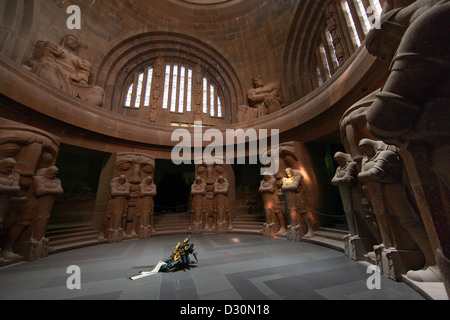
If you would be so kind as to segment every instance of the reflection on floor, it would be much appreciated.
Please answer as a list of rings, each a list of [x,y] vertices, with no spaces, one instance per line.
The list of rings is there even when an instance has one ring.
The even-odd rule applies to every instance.
[[[101,245],[58,253],[37,261],[25,263],[0,270],[0,300],[38,299],[42,300],[79,299],[125,300],[129,299],[164,300],[283,300],[310,299],[407,300],[424,300],[420,295],[404,283],[398,283],[381,276],[381,290],[369,290],[367,286],[368,278],[372,275],[367,273],[367,266],[349,259],[341,252],[309,243],[290,242],[282,239],[271,239],[256,235],[225,234],[227,235],[193,235],[190,240],[196,244],[199,261],[197,267],[174,273],[161,273],[132,282],[129,277],[135,275],[140,271],[149,271],[162,259],[168,256],[178,242],[183,240],[184,236],[164,236],[143,240]],[[81,273],[81,290],[70,290],[66,287],[69,276],[66,269],[72,265],[80,266]]]

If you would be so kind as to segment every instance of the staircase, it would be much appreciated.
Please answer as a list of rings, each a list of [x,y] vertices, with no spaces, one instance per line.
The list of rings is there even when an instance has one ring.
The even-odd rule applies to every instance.
[[[334,249],[339,251],[344,252],[345,247],[344,240],[345,236],[349,234],[349,231],[337,229],[320,227],[318,231],[315,231],[315,237],[311,238],[303,238],[302,241],[315,244],[320,245]]]
[[[156,236],[170,235],[179,234],[186,234],[188,229],[190,225],[190,213],[186,214],[172,214],[168,213],[163,215],[154,215],[154,227],[156,231]]]
[[[262,235],[262,231],[264,222],[264,217],[259,215],[253,214],[242,214],[236,215],[233,221],[233,230],[229,233],[251,234]]]
[[[178,214],[167,214],[163,215],[154,215],[154,223],[157,236],[179,234],[186,234],[190,224],[190,214],[186,214],[182,215]],[[244,214],[242,215],[236,215],[233,221],[233,230],[229,231],[229,233],[253,234],[262,235],[262,228],[265,218],[254,214]],[[210,232],[206,231],[205,234],[214,233],[213,231]]]
[[[49,240],[49,254],[53,254],[58,252],[100,244],[106,241],[98,241],[98,228],[91,224],[62,224],[60,225],[49,225],[47,229],[46,236]]]

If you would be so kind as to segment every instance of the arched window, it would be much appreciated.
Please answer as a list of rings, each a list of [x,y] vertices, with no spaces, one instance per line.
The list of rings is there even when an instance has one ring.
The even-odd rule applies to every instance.
[[[198,68],[182,61],[166,61],[163,67],[163,73],[162,85],[163,83],[162,97],[158,97],[161,102],[158,105],[163,111],[175,114],[183,114],[190,113],[195,111],[194,98],[200,91],[201,95],[201,112],[211,118],[224,118],[223,100],[223,94],[217,82],[210,76]],[[136,73],[132,76],[129,84],[125,91],[124,107],[137,109],[150,106],[152,97],[152,83],[154,75],[154,71],[153,64]],[[193,81],[196,71],[202,74],[195,75],[201,79],[199,86]]]
[[[317,82],[312,82],[314,87],[320,86],[333,76],[334,73],[345,63],[346,57],[348,58],[356,49],[362,45],[368,32],[371,30],[383,11],[379,0],[337,0],[330,2],[326,12],[326,22],[320,37],[316,43],[315,59],[312,64],[312,74],[316,73]],[[346,18],[343,21],[340,17]]]
[[[133,79],[132,83],[129,85],[126,96],[125,103],[124,102],[125,107],[139,108],[142,106],[149,106],[150,102],[150,97],[151,89],[153,74],[153,67],[149,67],[142,71],[138,72]]]

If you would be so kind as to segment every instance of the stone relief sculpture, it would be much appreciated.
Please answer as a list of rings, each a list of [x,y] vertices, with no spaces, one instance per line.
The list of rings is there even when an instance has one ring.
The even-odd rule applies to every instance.
[[[32,236],[42,234],[46,226],[46,220],[53,204],[46,200],[40,199],[35,189],[39,180],[50,179],[41,176],[46,168],[54,166],[59,149],[59,140],[46,132],[26,125],[0,118],[0,160],[4,165],[3,177],[6,184],[11,184],[16,193],[10,198],[6,207],[6,202],[2,203],[6,208],[3,213],[3,224],[0,228],[3,246],[1,255],[3,259],[10,260],[24,259],[31,260],[41,258],[40,253],[36,251],[35,242]],[[45,220],[45,226],[41,223],[38,219]],[[36,233],[36,224],[41,229]],[[17,192],[17,184],[21,188]],[[13,172],[11,168],[14,163]],[[45,255],[45,251],[40,252]]]
[[[224,159],[217,159],[209,163],[203,162],[195,165],[195,174],[196,180],[191,188],[191,193],[193,196],[191,222],[191,229],[195,228],[195,232],[199,233],[202,232],[218,232],[218,221],[221,221],[221,227],[228,229],[233,227],[231,222],[233,218],[230,207],[231,208],[234,191],[234,175],[231,166],[224,163]],[[200,214],[203,215],[201,226],[202,230],[200,231]],[[224,190],[227,190],[227,195],[225,200],[224,195]],[[199,193],[203,195],[203,199],[201,200]],[[220,188],[222,191],[217,194]],[[226,225],[222,224],[226,221]]]
[[[3,217],[8,207],[10,201],[12,197],[19,194],[20,190],[19,182],[20,178],[20,175],[13,171],[16,164],[16,160],[12,158],[7,158],[0,161],[0,230],[3,226]]]
[[[355,260],[366,260],[368,253],[373,252],[373,246],[382,242],[377,222],[368,202],[366,195],[362,192],[362,186],[355,175],[356,184],[351,190],[351,198],[355,212],[354,218],[358,233],[354,236],[346,237],[345,242],[345,251],[348,256]],[[374,101],[375,95],[380,91],[378,90],[370,94],[349,108],[344,114],[340,122],[341,139],[346,151],[351,157],[356,164],[356,174],[360,172],[362,160],[364,156],[359,148],[359,143],[363,138],[377,139],[368,131],[366,114],[368,107]]]
[[[99,239],[106,239],[111,242],[121,241],[124,239],[131,239],[138,238],[141,231],[148,227],[148,224],[141,225],[148,218],[141,215],[147,215],[148,211],[151,207],[151,200],[141,198],[149,196],[141,193],[142,188],[155,188],[145,184],[149,182],[149,177],[153,178],[155,166],[155,159],[147,155],[143,154],[128,152],[118,152],[112,156],[107,166],[108,168],[103,179],[110,181],[108,188],[108,197],[105,205],[106,207],[102,213],[103,219]],[[99,189],[107,187],[105,185]]]
[[[389,79],[366,114],[371,132],[382,140],[398,146],[424,223],[446,286],[447,291],[450,295],[450,258],[448,188],[449,175],[448,156],[450,151],[448,126],[449,120],[449,62],[450,50],[448,45],[450,5],[449,1],[419,0],[409,6],[389,11],[381,17],[379,28],[373,30],[368,34],[366,45],[368,51],[391,66]],[[419,282],[421,277],[416,273],[413,278]]]
[[[219,176],[214,184],[215,206],[215,213],[216,220],[214,224],[216,225],[216,233],[225,233],[232,230],[233,228],[228,199],[228,195],[229,185],[228,180],[223,177],[224,176]]]
[[[157,194],[157,186],[154,184],[152,176],[148,176],[140,185],[140,201],[138,205],[138,212],[140,212],[140,225],[135,227],[138,231],[138,235],[139,239],[150,238],[155,231],[154,226],[154,198]]]
[[[13,172],[16,162],[13,158],[7,158],[0,161],[0,230],[4,229],[3,228],[3,218],[7,210],[12,197],[19,194],[20,190],[19,182],[20,178],[20,175],[14,172]],[[0,250],[0,263],[6,260],[1,257],[1,247]]]
[[[50,217],[51,213],[56,197],[64,193],[61,183],[61,180],[56,177],[59,171],[58,167],[52,166],[52,167],[40,169],[33,178],[33,193],[37,200],[37,206],[34,218],[29,229],[32,246],[32,252],[29,259],[34,260],[48,255],[49,241],[45,236],[48,220]]]
[[[203,226],[207,225],[207,216],[205,215],[206,211],[204,208],[204,198],[206,194],[206,183],[202,178],[198,176],[195,180],[191,187],[192,203],[191,223],[188,231],[192,231],[194,233],[201,233],[203,230]]]
[[[286,168],[286,176],[282,178],[282,191],[285,195],[286,203],[289,214],[289,224],[287,228],[287,237],[289,240],[300,241],[305,236],[307,229],[306,225],[302,224],[302,220],[300,212],[298,195],[301,182],[302,178],[303,178],[301,174],[298,170],[294,170],[290,168]]]
[[[358,223],[355,216],[357,215],[357,210],[353,201],[352,190],[357,184],[357,173],[358,175],[357,163],[353,161],[350,155],[342,152],[337,152],[334,157],[335,160],[339,165],[331,182],[333,185],[338,187],[340,193],[344,211],[347,221],[349,227],[350,235],[355,236],[359,234]]]
[[[265,223],[263,226],[263,235],[268,237],[285,236],[287,232],[287,228],[286,221],[281,209],[280,204],[279,195],[276,178],[273,176],[265,175],[261,181],[259,191],[262,196],[264,204],[266,219]]]
[[[128,206],[128,199],[130,195],[131,184],[127,182],[127,177],[124,175],[120,175],[122,176],[117,177],[112,180],[110,185],[111,191],[111,199],[108,204],[107,212],[105,214],[104,230],[103,233],[105,238],[110,242],[119,242],[123,240],[123,235],[122,220],[126,217]]]
[[[360,148],[366,156],[363,160],[362,169],[358,176],[359,181],[364,184],[371,206],[377,220],[383,242],[376,249],[385,251],[388,259],[392,259],[388,267],[384,266],[388,261],[382,261],[383,272],[395,279],[418,265],[420,269],[424,264],[414,251],[420,250],[425,258],[426,269],[420,272],[426,281],[440,281],[440,276],[425,228],[418,213],[414,209],[407,196],[402,180],[402,164],[397,152],[391,151],[396,149],[379,142],[364,138],[360,143]],[[419,271],[411,271],[413,275]]]
[[[265,83],[261,76],[255,76],[252,78],[253,88],[248,91],[247,95],[249,106],[244,106],[246,105],[239,106],[238,114],[237,118],[239,123],[262,117],[280,110],[285,107],[285,104],[278,84],[274,83]]]
[[[27,62],[27,66],[31,68],[31,71],[52,85],[65,92],[80,99],[84,102],[88,104],[101,107],[103,105],[104,91],[102,88],[88,84],[91,71],[91,63],[87,60],[83,59],[78,56],[78,50],[80,46],[79,40],[74,35],[67,35],[61,40],[61,44],[59,45],[51,41],[38,41],[35,46],[31,59]]]

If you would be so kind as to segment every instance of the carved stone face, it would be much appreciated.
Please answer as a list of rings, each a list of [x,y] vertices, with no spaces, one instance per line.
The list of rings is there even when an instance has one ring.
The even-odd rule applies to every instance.
[[[16,161],[12,158],[5,158],[7,159],[0,160],[0,174],[6,175],[10,175],[12,172],[16,164]]]
[[[132,184],[140,184],[146,178],[150,176],[153,177],[154,173],[155,166],[155,162],[154,158],[146,155],[131,153],[118,153],[114,170],[114,176],[118,176],[122,175],[126,176],[128,182]]]
[[[359,148],[363,154],[369,157],[373,157],[376,153],[376,149],[378,146],[376,142],[372,140],[368,139],[364,139],[360,141]]]
[[[252,79],[254,87],[255,88],[259,88],[264,86],[265,84],[263,79],[261,78],[263,77],[258,76],[254,76]]]
[[[4,119],[0,119],[0,159],[13,158],[16,162],[14,171],[20,174],[20,184],[24,189],[28,189],[32,182],[32,178],[39,169],[50,167],[55,164],[59,148],[59,141],[51,135],[43,131],[24,125]]]
[[[78,40],[75,36],[69,35],[65,37],[64,37],[62,41],[62,45],[63,47],[67,47],[73,50],[73,51],[77,51],[80,46],[80,44]]]
[[[209,165],[205,163],[204,163],[200,165],[196,165],[196,176],[198,176],[202,178],[208,185],[211,185],[215,183],[220,176],[226,177],[226,172],[227,172],[225,167],[224,165],[216,164]]]

